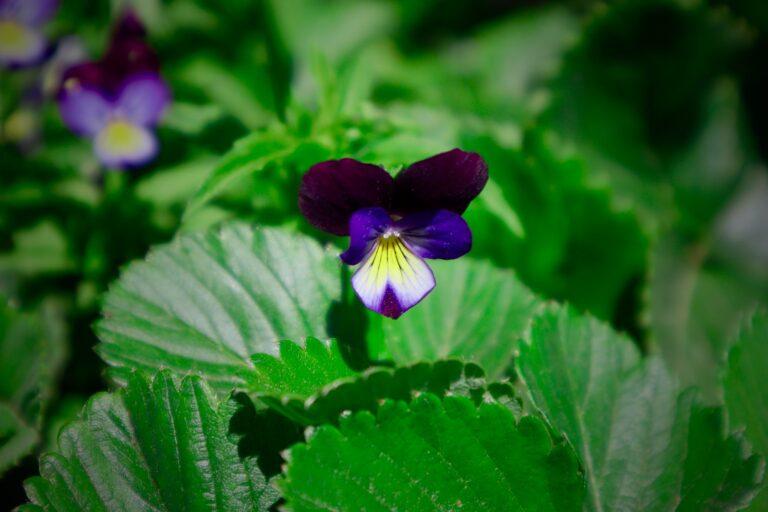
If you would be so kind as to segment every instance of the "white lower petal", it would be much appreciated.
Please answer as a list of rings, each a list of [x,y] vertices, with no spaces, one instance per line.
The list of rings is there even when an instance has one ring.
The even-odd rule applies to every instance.
[[[435,286],[434,275],[426,262],[417,256],[396,235],[377,239],[373,249],[352,277],[352,285],[365,306],[386,316],[396,318],[422,300]]]

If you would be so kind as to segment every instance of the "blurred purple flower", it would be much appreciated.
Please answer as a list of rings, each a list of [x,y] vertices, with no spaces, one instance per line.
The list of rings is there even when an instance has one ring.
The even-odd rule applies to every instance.
[[[102,163],[109,168],[125,169],[146,164],[157,155],[158,143],[153,130],[171,100],[171,93],[159,73],[159,64],[156,53],[144,40],[145,32],[143,25],[132,11],[127,11],[116,24],[108,49],[100,60],[82,63],[67,70],[63,75],[58,97],[59,109],[64,123],[75,133],[93,140],[95,153]]]
[[[0,66],[11,68],[24,67],[39,64],[45,57],[49,48],[48,42],[42,30],[44,25],[52,18],[58,6],[58,0],[0,0]]]
[[[366,307],[390,318],[397,318],[424,298],[435,286],[434,275],[424,259],[455,259],[467,253],[472,245],[471,231],[461,215],[470,203],[483,189],[488,179],[487,164],[478,154],[455,149],[411,165],[393,178],[381,167],[347,159],[322,162],[312,167],[303,177],[299,193],[299,207],[305,217],[317,228],[336,235],[350,236],[349,248],[339,257],[348,265],[360,265],[352,278],[353,289]]]

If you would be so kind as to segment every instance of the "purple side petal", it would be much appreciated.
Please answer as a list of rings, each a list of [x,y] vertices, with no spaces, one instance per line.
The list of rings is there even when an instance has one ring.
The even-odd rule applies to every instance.
[[[319,229],[341,236],[349,235],[349,222],[353,213],[363,208],[380,207],[387,209],[392,201],[393,179],[385,170],[377,166],[363,163],[348,158],[322,162],[315,165],[303,176],[299,192],[299,208],[310,223]]]
[[[460,214],[464,212],[468,205],[482,190],[488,180],[488,171],[486,162],[477,154],[455,149],[413,164],[399,173],[395,179],[395,196],[394,203],[395,211],[405,214],[418,211],[444,209]]]
[[[157,74],[141,74],[129,78],[123,85],[115,100],[115,114],[140,126],[153,126],[159,121],[171,99],[170,91],[164,81]]]
[[[45,23],[53,17],[58,7],[58,0],[4,0],[0,2],[0,17],[17,21],[29,26],[38,27]]]
[[[383,208],[367,208],[355,212],[350,219],[349,226],[350,245],[346,251],[340,255],[341,260],[348,265],[356,265],[370,252],[377,238],[385,232],[392,224],[391,218]]]
[[[465,220],[459,215],[446,210],[438,210],[436,211],[420,212],[406,216],[395,224],[395,228],[400,232],[401,236],[414,253],[423,258],[448,260],[458,258],[469,252],[472,246],[472,233]]]
[[[111,113],[111,106],[108,100],[99,92],[89,88],[75,86],[71,88],[66,88],[59,97],[59,109],[62,119],[69,129],[79,135],[91,137],[95,135],[106,125]]]

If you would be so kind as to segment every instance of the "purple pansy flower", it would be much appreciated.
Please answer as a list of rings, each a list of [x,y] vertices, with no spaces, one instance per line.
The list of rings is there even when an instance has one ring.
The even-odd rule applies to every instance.
[[[42,61],[46,54],[49,46],[46,38],[42,30],[44,24],[52,18],[58,6],[58,0],[0,0],[0,65],[7,67],[22,67],[36,64]]]
[[[304,175],[299,192],[299,207],[304,216],[316,227],[332,234],[351,237],[349,247],[340,257],[348,265],[360,265],[352,277],[352,286],[365,307],[391,318],[397,318],[424,298],[435,286],[434,275],[424,259],[455,259],[467,253],[472,245],[471,231],[461,215],[470,203],[482,190],[488,179],[487,165],[478,154],[455,149],[410,165],[393,178],[381,167],[348,159],[328,161],[316,164]]]
[[[171,96],[169,89],[159,74],[159,64],[155,53],[144,41],[145,32],[138,18],[131,12],[127,12],[119,21],[113,33],[109,48],[101,60],[83,63],[67,70],[64,75],[58,97],[59,109],[64,123],[76,134],[89,138],[93,141],[95,154],[106,167],[122,169],[142,165],[154,158],[158,150],[158,143],[153,130],[170,102]]]

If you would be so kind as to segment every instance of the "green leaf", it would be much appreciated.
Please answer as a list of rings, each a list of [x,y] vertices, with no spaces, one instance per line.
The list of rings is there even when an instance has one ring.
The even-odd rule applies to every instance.
[[[206,153],[187,160],[180,164],[165,168],[155,170],[150,174],[143,178],[136,184],[135,193],[140,199],[160,205],[166,205],[178,203],[182,203],[192,196],[199,188],[201,184],[208,176],[210,172],[217,165],[218,160],[215,156]]]
[[[656,345],[670,368],[684,385],[695,385],[699,387],[705,400],[710,403],[721,402],[720,376],[729,345],[744,315],[768,299],[768,288],[754,275],[746,277],[742,270],[722,261],[715,255],[716,249],[706,240],[687,242],[680,236],[668,235],[659,240],[653,250],[647,296],[648,320],[651,342]]]
[[[732,426],[745,428],[745,435],[756,451],[764,455],[768,454],[768,389],[764,384],[765,377],[768,373],[768,314],[763,310],[752,316],[737,337],[737,341],[729,354],[727,371],[725,372],[723,384],[726,405]],[[750,510],[758,511],[768,509],[768,493],[764,489],[754,501]]]
[[[220,107],[248,128],[253,129],[262,125],[272,119],[272,115],[269,111],[270,105],[265,105],[255,92],[255,88],[242,79],[234,69],[219,60],[209,57],[198,56],[183,65],[178,71],[177,75],[185,84],[197,88],[209,98],[212,103]]]
[[[502,191],[496,181],[491,178],[487,183],[485,189],[478,199],[485,207],[488,211],[498,217],[506,228],[514,235],[521,238],[525,237],[525,232],[520,220],[515,211],[505,199]]]
[[[103,320],[97,322],[96,331],[101,341],[96,350],[107,363],[117,368],[112,375],[118,380],[123,380],[128,370],[168,368],[179,373],[195,373],[203,375],[217,391],[225,392],[243,385],[254,372],[251,356],[257,353],[277,353],[279,340],[289,338],[300,340],[307,336],[328,339],[328,312],[341,295],[339,264],[337,258],[311,239],[276,229],[264,229],[233,222],[215,231],[181,236],[173,242],[152,251],[145,261],[131,264],[104,297]]]
[[[17,463],[23,457],[30,453],[40,440],[43,417],[55,393],[54,388],[66,357],[65,335],[61,309],[55,302],[47,301],[36,311],[21,313],[4,304],[0,305],[0,474]]]
[[[287,501],[287,509],[295,511],[342,510],[394,510],[477,511],[498,510],[581,511],[584,485],[573,449],[560,440],[553,440],[543,422],[532,417],[524,417],[517,425],[511,411],[498,404],[483,404],[478,407],[464,397],[450,397],[443,400],[426,393],[409,405],[400,401],[386,401],[375,418],[370,412],[362,412],[340,419],[340,427],[320,426],[305,444],[296,445],[290,450],[284,476],[278,483]]]
[[[344,0],[329,4],[303,0],[276,1],[272,0],[271,4],[277,26],[285,38],[285,42],[297,61],[306,65],[307,59],[321,47],[323,54],[333,61],[341,60],[345,56],[363,46],[371,40],[385,34],[395,26],[397,17],[395,5],[367,0]]]
[[[268,165],[289,154],[296,149],[296,143],[285,133],[257,132],[235,142],[233,147],[212,170],[190,201],[184,214],[186,218],[240,179],[253,173],[263,171]]]
[[[40,438],[38,431],[21,418],[12,407],[4,402],[0,402],[0,477],[7,470],[18,464],[21,459],[30,454],[38,443]]]
[[[223,117],[223,111],[221,107],[215,104],[197,104],[174,101],[171,106],[167,114],[164,115],[163,122],[163,126],[170,128],[186,135],[193,136],[199,134],[210,125]]]
[[[67,241],[60,228],[53,222],[49,220],[43,220],[34,226],[14,233],[13,238],[14,246],[11,252],[0,255],[0,270],[8,270],[26,275],[53,274],[70,272],[74,270],[75,266],[69,251]]]
[[[312,425],[336,422],[342,412],[366,410],[375,412],[383,399],[395,399],[408,401],[424,391],[440,396],[459,395],[471,398],[478,404],[484,401],[498,401],[518,413],[522,410],[511,384],[504,382],[488,383],[481,368],[473,364],[466,364],[457,360],[444,360],[433,363],[421,363],[399,368],[371,367],[359,373],[352,370],[346,364],[336,341],[332,340],[329,346],[310,337],[303,348],[290,341],[280,342],[280,357],[258,353],[253,359],[255,366],[254,377],[246,383],[245,389],[251,394],[298,423]]]
[[[314,338],[307,338],[304,348],[291,341],[280,341],[279,358],[265,353],[254,355],[252,359],[254,366],[253,375],[246,384],[246,388],[260,395],[281,397],[286,396],[307,398],[332,381],[356,375],[356,372],[348,367],[339,349],[338,343],[334,340],[328,345]]]
[[[455,261],[435,261],[429,263],[435,272],[437,287],[423,302],[396,321],[382,318],[384,342],[395,362],[401,365],[422,361],[458,357],[478,364],[484,368],[491,379],[499,378],[509,366],[518,341],[541,302],[517,279],[512,271],[498,269],[487,263],[465,259]]]
[[[277,500],[277,494],[258,468],[256,458],[240,458],[236,444],[228,438],[229,425],[237,406],[230,399],[217,405],[209,388],[197,377],[185,377],[177,387],[169,372],[160,372],[151,383],[135,373],[130,377],[128,387],[114,394],[98,394],[88,402],[79,420],[66,427],[59,436],[59,452],[44,455],[40,461],[40,476],[27,480],[25,486],[29,499],[44,510],[70,511],[221,510],[266,510]]]
[[[720,410],[699,407],[690,392],[681,392],[661,361],[654,357],[643,360],[631,341],[591,317],[579,316],[571,309],[551,306],[534,319],[527,342],[522,345],[517,363],[520,376],[527,386],[533,402],[547,417],[553,426],[564,433],[577,449],[584,465],[588,487],[588,511],[737,510],[747,504],[757,490],[762,479],[763,461],[759,456],[744,454],[745,446],[738,436],[725,436]]]
[[[502,194],[502,199],[516,214],[525,230],[525,238],[514,237],[503,219],[489,212],[483,201],[475,201],[468,209],[465,216],[473,231],[473,256],[491,259],[497,266],[514,269],[521,280],[535,291],[548,297],[569,302],[606,320],[617,318],[617,306],[645,270],[647,247],[646,237],[634,212],[617,202],[613,191],[597,180],[581,154],[573,154],[552,132],[537,129],[525,131],[521,143],[506,142],[498,135],[481,136],[466,145],[486,158],[492,176]]]
[[[493,20],[470,38],[463,40],[460,45],[449,45],[441,59],[460,77],[474,77],[471,108],[491,111],[498,116],[498,112],[508,113],[518,118],[535,113],[545,104],[546,80],[558,67],[563,53],[577,37],[579,25],[577,17],[562,5],[542,4],[542,8],[520,10],[513,16]],[[446,89],[453,81],[447,86],[441,83],[436,85]]]

